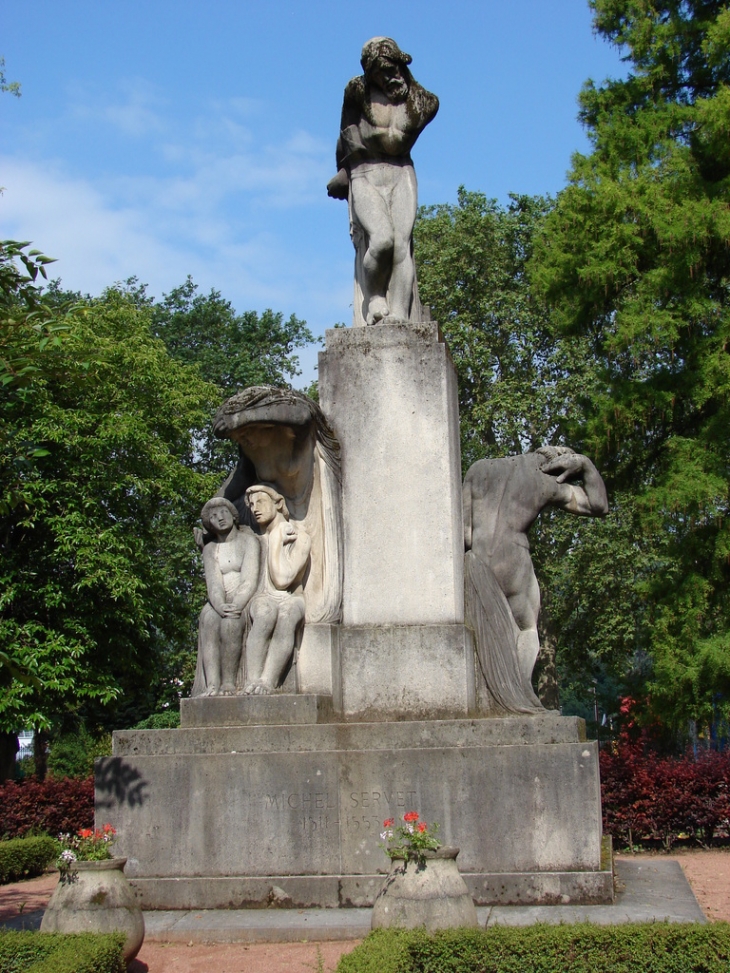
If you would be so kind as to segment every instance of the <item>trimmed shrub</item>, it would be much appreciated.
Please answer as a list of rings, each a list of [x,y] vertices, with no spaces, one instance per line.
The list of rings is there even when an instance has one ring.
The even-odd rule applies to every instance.
[[[7,781],[0,785],[0,836],[7,838],[16,838],[31,834],[45,833],[55,836],[63,832],[75,832],[82,828],[94,827],[94,783],[92,777],[85,780],[48,778],[41,782],[33,777],[20,781]]]
[[[340,959],[335,973],[567,973],[727,973],[730,956],[730,925],[724,922],[706,925],[657,923],[623,925],[610,927],[585,924],[549,926],[539,925],[524,928],[494,927],[490,929],[449,930],[430,935],[422,931],[379,930],[372,933],[354,950]]]
[[[94,737],[82,727],[78,732],[64,735],[54,739],[48,755],[48,771],[54,778],[76,778],[85,779],[92,775],[94,770],[94,760],[98,757],[110,756],[112,752],[112,739],[109,733]]]
[[[155,713],[135,725],[134,729],[154,730],[157,729],[174,729],[180,727],[180,715],[179,710],[168,709],[162,712]]]
[[[52,863],[59,853],[59,843],[49,836],[37,836],[4,841],[0,841],[0,884],[6,884],[42,874],[47,866]]]
[[[123,948],[125,937],[121,934],[79,934],[69,935],[28,932],[0,931],[0,973],[73,973],[124,973]]]
[[[614,754],[604,749],[600,754],[600,764],[604,831],[613,836],[615,842],[630,845],[646,840],[660,841],[667,851],[681,835],[709,844],[718,831],[727,836],[730,825],[730,754],[708,751],[695,760],[690,758],[662,758],[651,752],[644,753],[639,744],[623,744]]]

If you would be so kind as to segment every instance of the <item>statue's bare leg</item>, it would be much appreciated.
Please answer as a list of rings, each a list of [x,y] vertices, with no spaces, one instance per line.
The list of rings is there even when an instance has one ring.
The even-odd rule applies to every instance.
[[[222,619],[207,602],[200,616],[199,625],[203,666],[206,688],[202,694],[204,696],[214,696],[219,693],[221,684],[220,659],[220,623]]]
[[[220,628],[220,659],[221,679],[220,694],[225,695],[234,695],[236,691],[236,678],[238,671],[242,649],[242,639],[244,619],[240,617],[236,618],[222,618]]]
[[[387,299],[387,291],[393,265],[394,235],[393,226],[386,201],[378,187],[385,180],[380,169],[375,173],[357,175],[356,169],[351,180],[352,207],[354,217],[363,229],[367,243],[362,262],[364,280],[360,281],[366,306],[366,324],[374,324],[391,314]],[[377,186],[372,180],[377,173]]]
[[[281,604],[276,625],[271,639],[264,669],[261,679],[262,686],[271,691],[279,685],[282,674],[293,653],[297,627],[304,617],[304,603],[297,598],[290,603]]]
[[[246,682],[245,693],[253,693],[260,682],[266,659],[268,644],[277,622],[278,609],[276,603],[270,601],[264,596],[258,596],[252,601],[250,610],[252,625],[246,643]]]
[[[406,321],[410,319],[415,270],[412,252],[411,241],[417,210],[417,184],[414,169],[409,166],[396,168],[397,181],[392,190],[390,212],[394,235],[392,259],[392,269],[387,294],[387,298],[391,317]]]
[[[530,574],[523,574],[523,589],[516,594],[508,597],[509,604],[519,631],[517,642],[518,663],[523,680],[527,683],[531,683],[532,674],[538,657],[540,646],[537,625],[540,607],[540,593],[538,583],[530,564]]]

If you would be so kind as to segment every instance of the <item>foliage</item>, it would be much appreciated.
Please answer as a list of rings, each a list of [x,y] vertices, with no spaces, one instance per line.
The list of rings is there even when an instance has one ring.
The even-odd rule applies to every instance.
[[[157,712],[136,724],[135,729],[148,729],[152,730],[161,729],[174,729],[180,727],[180,715],[179,710],[168,709],[162,712]]]
[[[9,781],[0,784],[0,837],[17,838],[32,834],[45,833],[55,836],[61,833],[75,832],[82,828],[94,827],[94,778],[83,780],[49,778],[44,781],[27,778],[19,782]]]
[[[594,146],[590,155],[575,155],[568,185],[540,228],[529,269],[540,299],[549,302],[552,320],[561,335],[586,341],[594,365],[595,383],[566,427],[570,438],[591,454],[615,490],[628,495],[642,564],[629,600],[637,607],[630,628],[641,631],[641,648],[653,661],[649,688],[653,708],[676,726],[688,718],[708,719],[716,693],[730,700],[730,521],[728,517],[730,386],[730,141],[730,17],[726,3],[712,0],[592,0],[597,32],[623,48],[630,68],[627,78],[583,87],[580,112]]]
[[[708,843],[720,829],[726,834],[730,828],[730,754],[708,751],[695,760],[688,758],[661,758],[653,751],[644,751],[640,744],[623,742],[614,753],[604,749],[600,753],[600,764],[604,830],[616,840],[630,846],[645,840],[660,841],[668,851],[681,834]]]
[[[361,944],[340,959],[336,973],[480,973],[487,970],[491,973],[579,973],[725,973],[730,955],[730,925],[722,923],[707,925],[655,923],[651,924],[630,924],[605,927],[587,924],[561,925],[538,925],[524,928],[496,926],[487,930],[473,929],[448,930],[433,934],[422,931],[377,930],[371,933]]]
[[[25,931],[0,931],[0,973],[74,973],[124,973],[123,951],[125,936],[119,933],[105,934],[50,934]]]
[[[514,196],[506,209],[479,193],[467,191],[460,187],[457,206],[441,205],[421,209],[414,236],[421,298],[431,308],[448,341],[458,374],[464,470],[483,456],[502,456],[562,442],[565,426],[578,400],[590,382],[590,373],[586,368],[586,342],[580,338],[554,336],[544,304],[535,299],[527,271],[534,236],[550,210],[551,202],[540,197]]]
[[[116,838],[117,831],[109,824],[105,824],[102,829],[84,828],[78,830],[75,834],[63,833],[59,834],[60,852],[56,863],[62,875],[68,874],[73,868],[73,863],[77,861],[88,862],[105,861],[113,858],[111,847]]]
[[[8,82],[5,73],[5,58],[0,56],[0,92],[5,93],[9,93],[17,97],[21,97],[21,87],[19,82]]]
[[[109,756],[112,752],[112,743],[111,734],[107,733],[95,737],[82,725],[74,732],[61,735],[53,740],[48,757],[48,770],[56,778],[87,778],[93,774],[95,758]]]
[[[381,833],[381,837],[385,843],[381,846],[389,858],[396,859],[412,860],[422,864],[424,860],[423,852],[427,850],[436,850],[441,846],[436,836],[439,830],[439,826],[437,822],[430,826],[424,821],[420,821],[418,812],[410,811],[403,815],[403,823],[396,826],[393,818],[386,819],[383,824],[385,830]]]
[[[58,853],[58,843],[49,836],[32,836],[29,837],[0,841],[0,884],[6,884],[41,875],[56,857]]]
[[[298,359],[293,351],[314,340],[305,323],[293,315],[285,322],[282,314],[267,310],[260,315],[253,311],[237,314],[229,301],[224,300],[218,291],[213,290],[207,295],[198,294],[193,279],[189,276],[184,284],[174,289],[153,306],[153,331],[163,341],[171,355],[180,361],[198,365],[205,380],[216,384],[227,397],[251,385],[269,385],[283,386],[298,373]]]
[[[3,335],[11,334],[14,350],[35,363],[29,381],[17,381],[1,407],[0,538],[0,633],[10,667],[0,702],[0,728],[13,730],[22,725],[47,727],[97,705],[146,711],[153,707],[158,677],[171,682],[177,674],[164,672],[171,645],[192,645],[191,596],[198,560],[189,536],[202,502],[218,485],[197,470],[193,445],[216,403],[216,390],[192,369],[174,361],[151,333],[151,312],[119,290],[109,289],[101,299],[77,306],[68,314],[68,331],[60,345],[39,352],[37,336],[27,317],[2,316]],[[22,282],[14,282],[18,306]]]

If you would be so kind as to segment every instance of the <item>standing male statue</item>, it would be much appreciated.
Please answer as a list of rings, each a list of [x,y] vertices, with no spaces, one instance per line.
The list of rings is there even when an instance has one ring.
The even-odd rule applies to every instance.
[[[348,199],[351,233],[356,252],[354,324],[372,324],[420,320],[412,237],[417,208],[417,183],[410,152],[421,132],[437,113],[439,100],[414,80],[408,67],[412,60],[391,38],[375,37],[364,44],[361,59],[364,74],[351,80],[345,89],[340,132],[336,154],[338,173],[328,184],[328,193],[332,198]]]
[[[589,459],[569,448],[548,446],[531,453],[505,458],[481,460],[471,466],[464,480],[463,497],[466,556],[465,566],[467,614],[476,634],[478,656],[490,691],[502,708],[515,712],[527,712],[541,708],[531,688],[531,676],[539,653],[538,620],[540,605],[540,591],[532,563],[527,532],[542,510],[551,505],[582,516],[604,516],[609,510],[603,478]]]

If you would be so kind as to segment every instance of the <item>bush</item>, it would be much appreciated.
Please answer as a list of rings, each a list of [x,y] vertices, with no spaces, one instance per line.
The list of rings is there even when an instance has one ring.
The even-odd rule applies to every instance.
[[[18,838],[30,834],[46,833],[55,836],[62,832],[75,832],[82,828],[94,827],[94,783],[92,777],[85,780],[49,778],[42,782],[31,777],[20,781],[7,781],[0,785],[0,836],[7,838]]]
[[[180,724],[180,716],[179,711],[170,709],[162,712],[155,713],[144,720],[135,725],[134,729],[148,729],[146,730],[179,728]]]
[[[523,928],[494,927],[490,929],[449,930],[431,935],[421,931],[378,930],[370,934],[361,945],[342,957],[337,967],[337,973],[566,973],[727,973],[730,956],[730,925],[723,923],[707,925],[656,923],[606,927],[583,924],[551,926],[540,925]]]
[[[600,762],[604,831],[612,836],[616,842],[630,845],[646,840],[660,841],[668,851],[680,835],[708,843],[719,830],[727,834],[730,821],[730,754],[709,751],[695,760],[691,758],[662,758],[651,752],[644,753],[639,744],[624,744],[615,753],[600,751]]]
[[[73,973],[124,973],[123,948],[125,937],[120,934],[80,934],[68,935],[27,932],[0,931],[0,973]]]
[[[57,856],[59,852],[59,843],[49,836],[39,836],[0,841],[0,884],[5,884],[36,876],[42,874],[46,868]]]
[[[53,741],[48,755],[48,771],[54,778],[88,778],[94,772],[94,760],[98,757],[110,756],[112,752],[111,734],[105,734],[99,737],[92,736],[82,727],[77,733],[62,735]]]

